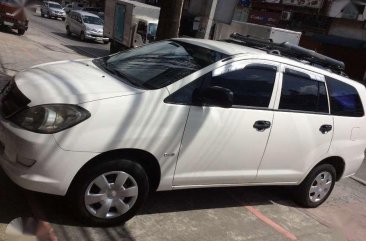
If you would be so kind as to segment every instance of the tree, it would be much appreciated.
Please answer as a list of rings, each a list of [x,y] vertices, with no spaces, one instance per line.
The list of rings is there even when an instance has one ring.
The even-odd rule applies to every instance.
[[[157,32],[157,40],[161,40],[169,38],[173,38],[178,37],[179,30],[184,0],[161,0],[161,8],[158,27]]]

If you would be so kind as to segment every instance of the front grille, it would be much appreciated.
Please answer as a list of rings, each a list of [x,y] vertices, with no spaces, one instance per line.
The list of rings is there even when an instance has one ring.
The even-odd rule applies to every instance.
[[[18,112],[22,110],[27,107],[27,105],[31,102],[18,88],[14,80],[12,80],[8,82],[8,83],[2,90],[0,93],[0,109],[2,114],[5,118],[9,118]]]

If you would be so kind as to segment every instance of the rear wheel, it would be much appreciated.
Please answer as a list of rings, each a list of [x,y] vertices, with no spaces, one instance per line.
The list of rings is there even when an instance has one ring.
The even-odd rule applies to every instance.
[[[87,224],[107,226],[114,225],[125,222],[133,217],[146,199],[149,191],[148,177],[144,169],[139,164],[132,161],[133,160],[115,160],[104,162],[86,169],[79,175],[71,188],[71,198],[72,206]]]
[[[41,10],[41,17],[43,17],[44,19],[45,16]]]
[[[333,189],[335,184],[336,177],[336,173],[335,169],[332,165],[328,164],[322,164],[315,167],[301,184],[298,188],[296,194],[296,201],[302,206],[312,208],[316,207],[320,205],[327,200]]]
[[[65,18],[63,16],[62,21],[65,21]]]

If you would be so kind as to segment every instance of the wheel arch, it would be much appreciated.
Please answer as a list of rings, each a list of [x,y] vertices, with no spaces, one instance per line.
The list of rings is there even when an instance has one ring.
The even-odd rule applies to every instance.
[[[338,181],[342,178],[345,168],[345,162],[343,158],[338,156],[331,156],[324,159],[319,162],[308,171],[307,175],[316,167],[323,164],[329,164],[333,166],[335,168],[336,172],[336,181]]]
[[[92,166],[93,166],[102,161],[121,158],[128,158],[135,162],[139,163],[143,167],[147,174],[149,179],[150,189],[152,191],[156,191],[160,183],[161,175],[161,169],[158,161],[156,157],[150,153],[144,150],[138,149],[117,149],[102,153],[94,157],[81,167],[73,179],[70,185],[69,191],[74,182],[76,182],[83,171]]]

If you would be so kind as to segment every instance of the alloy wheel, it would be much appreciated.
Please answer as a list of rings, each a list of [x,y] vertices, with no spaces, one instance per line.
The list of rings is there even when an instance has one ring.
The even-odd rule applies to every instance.
[[[132,176],[125,172],[121,171],[114,171],[112,172],[104,173],[93,180],[86,190],[84,198],[85,206],[89,213],[98,218],[105,219],[117,218],[129,211],[134,205],[138,196],[138,186],[136,180]]]
[[[311,185],[309,191],[309,197],[312,202],[316,203],[321,201],[326,197],[330,190],[332,185],[333,179],[331,174],[327,171],[322,171],[324,172],[319,173],[314,180]]]

